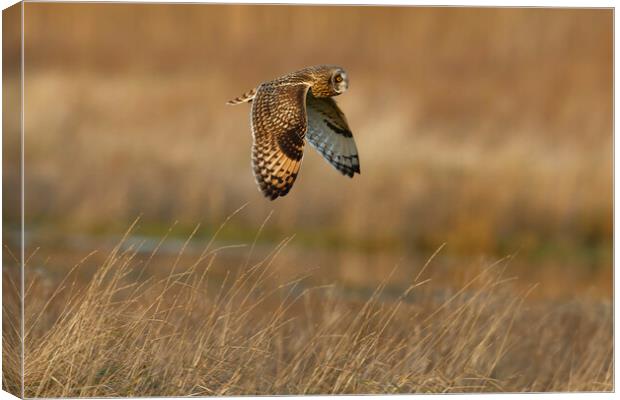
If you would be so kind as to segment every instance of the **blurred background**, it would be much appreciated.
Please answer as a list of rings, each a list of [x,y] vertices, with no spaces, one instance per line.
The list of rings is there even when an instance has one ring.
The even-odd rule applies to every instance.
[[[373,287],[396,266],[400,267],[390,280],[396,285],[419,268],[440,245],[447,243],[433,264],[439,281],[466,275],[473,266],[514,254],[510,269],[524,285],[542,283],[532,295],[567,299],[586,296],[610,302],[612,289],[612,10],[381,7],[26,3],[25,8],[25,163],[27,255],[38,249],[36,269],[58,278],[90,251],[114,245],[136,217],[141,217],[133,235],[150,244],[172,228],[169,252],[161,251],[160,258],[172,257],[199,222],[194,241],[206,240],[233,211],[248,202],[217,238],[223,243],[251,243],[260,225],[269,217],[259,238],[256,253],[270,249],[285,236],[296,235],[281,255],[282,264],[295,271],[318,268],[312,279],[363,289]],[[308,146],[298,181],[288,196],[270,203],[258,191],[250,168],[249,106],[227,107],[224,103],[262,82],[315,63],[343,65],[350,77],[350,91],[336,99],[348,118],[359,149],[362,174],[351,180],[342,176]],[[17,171],[5,171],[5,184],[18,181]],[[237,265],[235,249],[226,252],[232,265]],[[8,210],[7,222],[18,213]]]

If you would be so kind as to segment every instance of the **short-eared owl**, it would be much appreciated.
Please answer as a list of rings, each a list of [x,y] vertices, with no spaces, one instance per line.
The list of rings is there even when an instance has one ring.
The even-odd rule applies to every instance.
[[[348,87],[347,73],[340,67],[323,65],[303,69],[268,82],[261,83],[258,87],[226,103],[232,105],[251,101],[251,128],[253,135],[252,160],[253,171],[258,185],[263,194],[272,200],[289,192],[297,176],[303,156],[304,138],[329,162],[341,173],[350,177],[360,173],[359,160],[356,145],[344,115],[332,98],[346,91]]]

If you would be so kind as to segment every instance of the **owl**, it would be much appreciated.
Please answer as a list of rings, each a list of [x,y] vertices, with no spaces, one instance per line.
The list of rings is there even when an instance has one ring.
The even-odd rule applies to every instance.
[[[251,102],[251,130],[253,135],[252,156],[252,169],[260,191],[268,198],[273,200],[288,193],[296,180],[303,156],[305,139],[334,167],[344,175],[351,177],[360,172],[359,156],[353,136],[343,113],[332,98],[345,92],[348,88],[348,78],[344,69],[336,66],[321,65],[302,69],[271,81],[266,82],[227,103],[231,105]]]

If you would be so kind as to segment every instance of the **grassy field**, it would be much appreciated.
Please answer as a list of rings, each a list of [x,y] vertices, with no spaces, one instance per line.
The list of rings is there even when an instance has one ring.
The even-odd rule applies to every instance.
[[[96,274],[81,282],[78,271],[89,266],[88,256],[58,285],[49,285],[34,272],[26,292],[26,313],[25,394],[30,397],[83,397],[100,396],[285,394],[540,391],[608,391],[612,389],[612,329],[610,304],[579,300],[567,303],[531,301],[528,297],[535,288],[520,291],[514,287],[508,258],[470,271],[470,277],[459,286],[436,285],[433,281],[433,257],[441,257],[440,249],[397,292],[381,282],[370,294],[348,291],[340,285],[308,286],[309,273],[299,273],[295,279],[284,280],[278,254],[293,238],[285,238],[261,261],[227,269],[223,277],[217,273],[219,255],[227,249],[215,247],[213,241],[203,242],[203,251],[196,257],[185,257],[182,250],[164,273],[153,274],[151,262],[166,239],[146,257],[140,257],[140,248],[119,243],[96,268]],[[4,335],[5,348],[13,348],[15,335]],[[13,387],[16,377],[4,374],[5,387]],[[251,256],[254,245],[245,251]]]
[[[612,185],[613,15],[611,10],[454,8],[309,7],[26,3],[25,58],[26,382],[26,396],[451,392],[474,391],[612,391]],[[247,107],[226,107],[223,103],[266,80],[304,66],[326,63],[343,65],[351,78],[350,90],[337,99],[349,121],[359,149],[362,174],[351,181],[339,175],[308,147],[297,183],[289,195],[274,202],[265,201],[254,185],[249,158],[251,142]],[[19,253],[17,249],[19,174],[14,168],[4,168],[4,291],[14,293]],[[18,387],[17,304],[5,300],[3,371],[4,387]],[[7,166],[17,163],[18,134],[3,138]],[[15,133],[19,126],[6,119],[3,131]],[[14,76],[6,75],[5,85],[18,85]],[[220,230],[220,223],[245,204]],[[138,223],[122,238],[137,217]]]

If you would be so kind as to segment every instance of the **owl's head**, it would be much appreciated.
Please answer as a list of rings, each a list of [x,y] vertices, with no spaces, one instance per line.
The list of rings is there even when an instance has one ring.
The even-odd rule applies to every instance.
[[[345,92],[348,88],[349,83],[347,75],[343,68],[336,66],[322,65],[324,66],[310,67],[309,69],[311,77],[314,82],[311,89],[313,95],[317,97],[329,97],[336,96]]]

